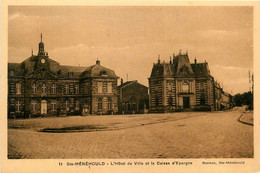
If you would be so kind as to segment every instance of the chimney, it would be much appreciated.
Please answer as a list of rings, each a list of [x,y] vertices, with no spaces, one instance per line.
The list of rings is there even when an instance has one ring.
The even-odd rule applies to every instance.
[[[121,77],[121,86],[123,83],[123,79]]]
[[[158,64],[160,64],[160,55],[158,55]]]
[[[194,63],[197,64],[197,60],[195,56]]]
[[[181,48],[179,51],[179,55],[181,55],[181,50],[182,52]]]
[[[172,64],[172,60],[170,55],[170,64]]]
[[[100,62],[97,58],[96,64],[99,65],[100,65]]]

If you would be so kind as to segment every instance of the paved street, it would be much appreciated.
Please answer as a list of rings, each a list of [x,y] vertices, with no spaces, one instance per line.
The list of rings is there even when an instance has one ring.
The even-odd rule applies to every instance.
[[[9,123],[8,138],[8,149],[10,158],[112,158],[230,158],[253,157],[253,126],[243,124],[237,121],[241,114],[241,110],[237,108],[235,110],[223,112],[188,112],[169,114],[131,115],[114,116],[76,117],[55,118],[22,120],[13,120]],[[77,122],[84,123],[83,118],[89,123],[96,124],[113,127],[106,130],[88,132],[68,133],[45,133],[36,131],[44,126],[44,122],[58,126],[63,122],[67,121],[72,124]],[[28,128],[17,129],[17,124],[27,126]]]

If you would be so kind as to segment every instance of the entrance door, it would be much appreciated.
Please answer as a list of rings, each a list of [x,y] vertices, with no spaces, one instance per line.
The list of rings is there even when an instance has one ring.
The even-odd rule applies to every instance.
[[[190,106],[190,97],[183,97],[183,108],[189,108]]]
[[[41,103],[41,114],[47,114],[47,101],[46,100],[42,100]]]

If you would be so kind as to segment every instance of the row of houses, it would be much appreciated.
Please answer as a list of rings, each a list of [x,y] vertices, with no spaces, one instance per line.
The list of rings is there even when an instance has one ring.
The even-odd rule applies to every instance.
[[[223,109],[224,105],[227,109],[230,102],[225,96],[229,98],[229,94],[224,94],[222,88],[216,85],[213,77],[210,75],[207,63],[198,63],[190,64],[189,59],[187,54],[183,55],[173,56],[173,60],[168,63],[160,63],[160,59],[154,66],[149,81],[149,95],[148,88],[137,81],[128,81],[124,83],[121,79],[121,85],[118,85],[118,77],[114,71],[101,65],[98,59],[94,65],[88,67],[74,66],[65,66],[51,59],[45,50],[41,34],[41,39],[37,56],[33,54],[21,63],[8,63],[8,118],[18,117],[25,118],[39,116],[73,115],[114,114],[158,112],[176,111],[184,109],[215,110]]]

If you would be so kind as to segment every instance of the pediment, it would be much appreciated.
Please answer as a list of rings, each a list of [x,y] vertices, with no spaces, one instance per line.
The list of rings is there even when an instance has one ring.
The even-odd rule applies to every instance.
[[[188,67],[185,65],[183,65],[179,70],[179,72],[177,74],[178,77],[191,77],[195,74],[193,72],[189,71]]]
[[[32,73],[28,75],[27,76],[27,77],[39,79],[54,79],[61,78],[57,73],[50,71],[46,69],[41,69],[37,70]]]

